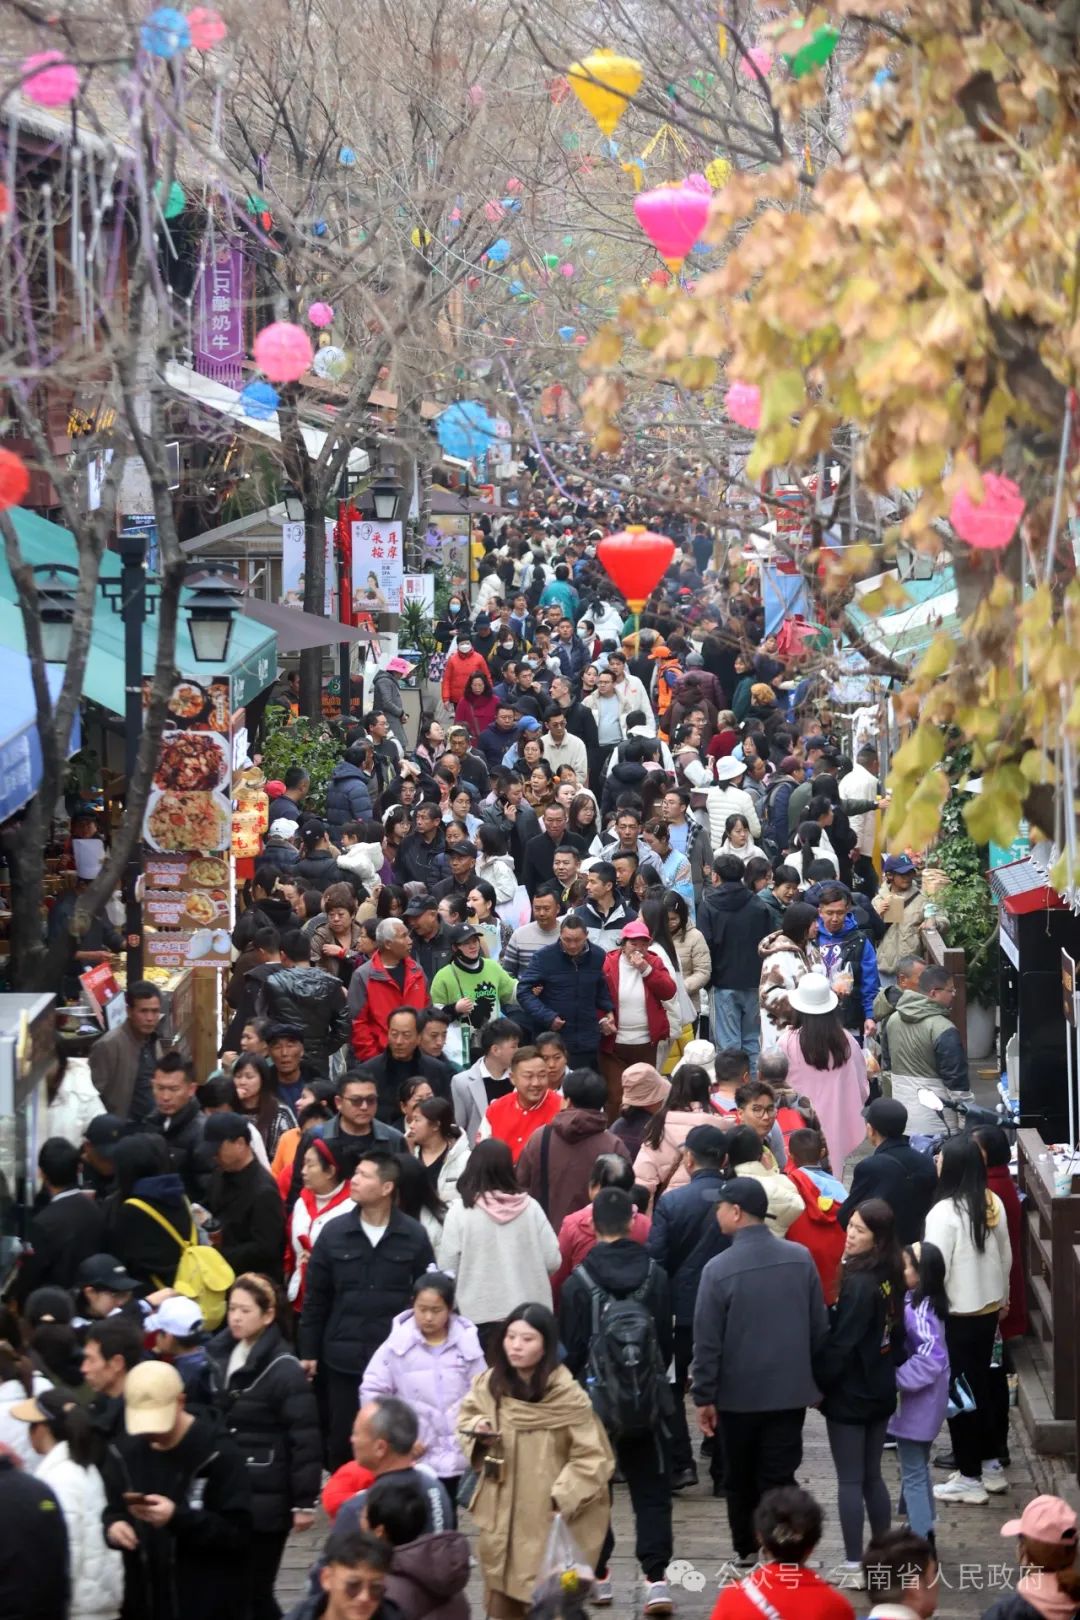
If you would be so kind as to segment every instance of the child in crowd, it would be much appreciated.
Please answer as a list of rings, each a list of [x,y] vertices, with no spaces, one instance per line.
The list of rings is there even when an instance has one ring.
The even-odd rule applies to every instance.
[[[896,1371],[899,1406],[888,1424],[888,1432],[896,1441],[902,1481],[900,1511],[905,1512],[912,1531],[933,1541],[935,1517],[930,1471],[930,1450],[945,1418],[948,1401],[950,1372],[944,1325],[950,1312],[945,1287],[945,1261],[936,1245],[923,1241],[903,1248],[904,1276],[906,1292],[904,1319],[906,1358]]]

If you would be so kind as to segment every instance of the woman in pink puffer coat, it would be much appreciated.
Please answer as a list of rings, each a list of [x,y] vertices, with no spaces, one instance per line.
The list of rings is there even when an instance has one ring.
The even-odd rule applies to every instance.
[[[683,1156],[683,1146],[689,1131],[699,1124],[712,1123],[724,1128],[726,1121],[715,1113],[710,1098],[710,1076],[707,1070],[697,1065],[682,1063],[673,1073],[666,1106],[649,1122],[633,1166],[635,1182],[649,1189],[651,1209],[661,1193],[687,1184],[690,1178]]]
[[[364,1374],[360,1392],[361,1405],[381,1395],[393,1395],[407,1401],[417,1413],[424,1463],[442,1479],[452,1502],[467,1464],[455,1437],[458,1410],[475,1377],[487,1368],[474,1325],[454,1310],[455,1286],[451,1277],[432,1269],[418,1278],[413,1287],[413,1307],[396,1317],[388,1338],[377,1348]]]

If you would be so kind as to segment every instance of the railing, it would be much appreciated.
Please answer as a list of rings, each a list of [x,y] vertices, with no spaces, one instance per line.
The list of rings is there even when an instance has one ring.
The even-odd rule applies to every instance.
[[[1075,1420],[1080,1414],[1080,1357],[1077,1353],[1080,1330],[1080,1194],[1075,1190],[1065,1195],[1054,1193],[1054,1161],[1038,1131],[1024,1128],[1017,1133],[1019,1189],[1024,1196],[1023,1244],[1031,1331],[1043,1342],[1049,1370],[1051,1415],[1056,1419]],[[1074,1190],[1080,1178],[1073,1178]]]
[[[933,926],[926,926],[923,932],[925,946],[931,962],[950,973],[954,982],[956,993],[948,1015],[957,1028],[966,1052],[967,1046],[967,1019],[966,966],[965,955],[962,949],[948,946],[940,933]]]

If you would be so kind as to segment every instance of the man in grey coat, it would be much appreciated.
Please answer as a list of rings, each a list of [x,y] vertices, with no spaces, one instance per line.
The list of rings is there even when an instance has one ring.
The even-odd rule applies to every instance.
[[[729,1248],[704,1266],[696,1303],[691,1388],[702,1432],[722,1439],[729,1520],[737,1563],[750,1566],[758,1554],[752,1516],[764,1491],[793,1483],[802,1459],[802,1433],[806,1407],[820,1400],[812,1366],[829,1333],[826,1310],[816,1269],[807,1248],[775,1237],[766,1227],[767,1197],[762,1182],[748,1177],[734,1177],[721,1188],[716,1212],[721,1232],[732,1240]]]

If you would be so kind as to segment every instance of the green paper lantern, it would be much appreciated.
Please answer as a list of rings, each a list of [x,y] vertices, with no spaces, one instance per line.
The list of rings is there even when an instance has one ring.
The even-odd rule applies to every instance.
[[[574,239],[572,235],[566,234],[562,240],[564,246],[568,248],[573,246]]]
[[[784,56],[795,79],[802,78],[826,62],[834,52],[839,41],[839,32],[830,25],[826,24],[815,30],[810,39],[794,53]]]
[[[256,194],[252,194],[247,197],[245,206],[248,214],[254,217],[269,211],[269,205],[266,199]]]
[[[575,151],[579,149],[580,143],[580,138],[578,134],[574,132],[567,132],[562,137],[562,145],[564,150],[569,151]]]
[[[560,262],[558,254],[552,253],[548,253],[543,256],[543,262],[546,268],[550,270],[556,269]]]
[[[177,217],[184,211],[186,204],[186,194],[179,182],[174,180],[170,185],[168,192],[161,210],[164,218],[170,220]],[[154,187],[154,195],[157,200],[161,200],[163,182],[159,180]]]

